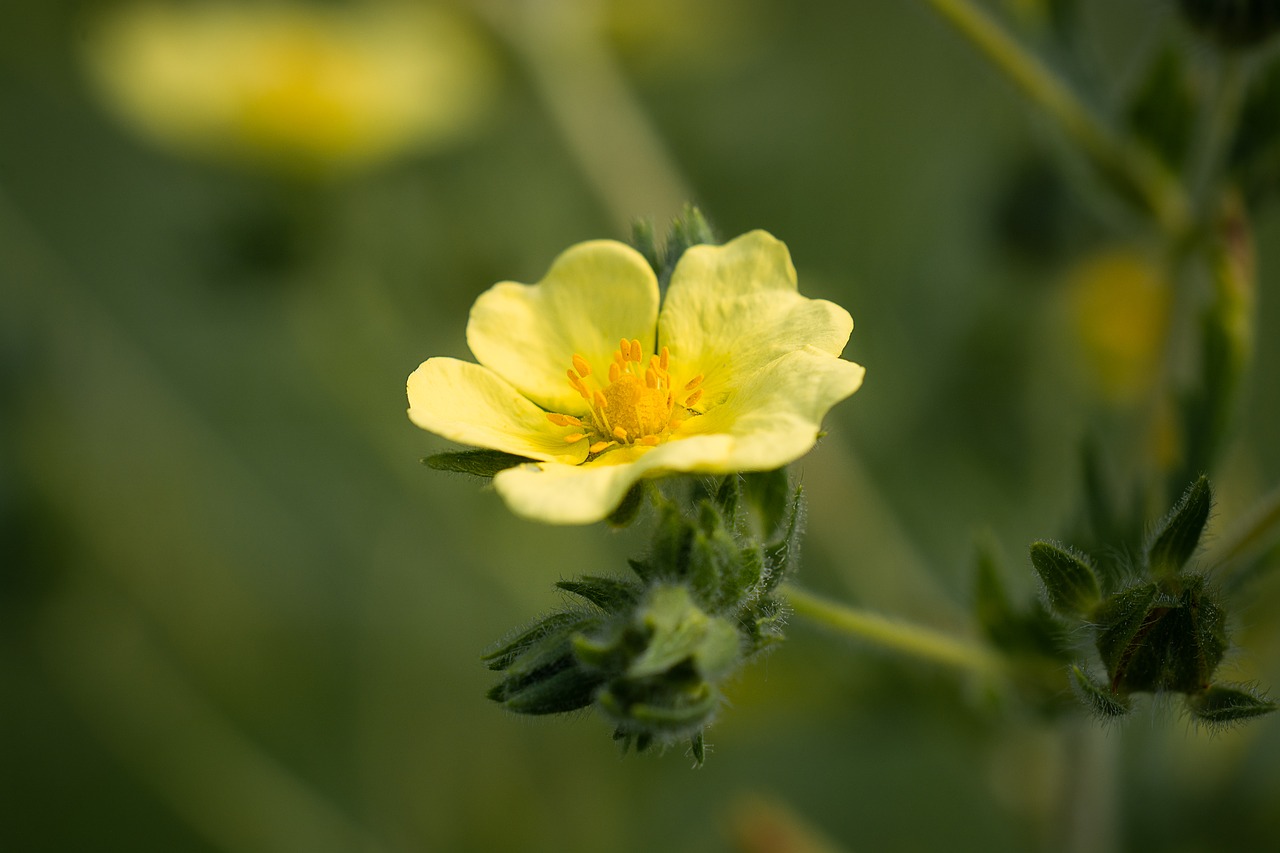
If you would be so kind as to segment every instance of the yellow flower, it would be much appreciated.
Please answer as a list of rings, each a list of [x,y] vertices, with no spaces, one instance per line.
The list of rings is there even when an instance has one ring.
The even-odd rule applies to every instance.
[[[1067,286],[1068,308],[1093,379],[1105,398],[1117,404],[1139,399],[1149,388],[1157,373],[1170,316],[1170,287],[1164,272],[1152,259],[1135,249],[1121,247],[1108,249],[1088,257],[1070,272]]]
[[[493,485],[515,513],[551,523],[586,524],[608,517],[637,480],[678,472],[724,473],[774,469],[795,460],[814,446],[826,411],[859,388],[865,369],[839,357],[854,326],[849,314],[835,303],[801,297],[787,247],[770,235],[756,230],[722,246],[700,245],[688,249],[675,268],[661,310],[658,283],[647,261],[632,248],[614,241],[588,241],[565,250],[539,284],[500,283],[481,295],[471,310],[466,340],[479,365],[446,357],[427,360],[408,379],[409,416],[416,425],[454,441],[538,460],[499,472]]]
[[[109,108],[142,133],[180,152],[258,162],[292,171],[330,173],[367,165],[407,149],[448,139],[472,126],[490,99],[492,65],[477,37],[455,16],[440,8],[392,3],[325,8],[297,3],[198,2],[176,5],[151,1],[120,6],[98,22],[87,42],[88,69]]]

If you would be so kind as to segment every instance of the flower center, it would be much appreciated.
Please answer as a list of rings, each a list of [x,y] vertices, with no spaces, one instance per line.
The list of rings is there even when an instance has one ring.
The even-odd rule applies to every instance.
[[[668,437],[688,416],[699,414],[692,409],[701,396],[702,375],[696,376],[679,389],[673,388],[670,370],[670,356],[667,348],[645,360],[639,341],[622,339],[607,370],[607,382],[601,382],[584,357],[577,354],[572,357],[573,367],[567,371],[568,381],[587,403],[589,412],[583,417],[554,413],[546,415],[554,425],[575,428],[563,437],[568,444],[590,438],[589,452],[595,456],[613,446],[632,445],[655,446]]]

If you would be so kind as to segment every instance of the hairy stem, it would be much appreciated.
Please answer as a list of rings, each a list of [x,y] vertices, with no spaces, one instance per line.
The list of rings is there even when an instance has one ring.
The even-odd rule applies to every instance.
[[[1176,178],[1147,150],[1118,136],[1083,103],[1077,94],[985,11],[969,0],[926,0],[932,7],[970,41],[1036,105],[1059,125],[1104,171],[1123,177],[1141,197],[1160,227],[1179,239],[1191,227],[1191,203],[1185,190]]]
[[[998,654],[980,644],[923,626],[886,617],[876,613],[830,601],[787,583],[781,591],[796,614],[835,631],[893,652],[987,676],[1000,675],[1005,671],[1005,662]]]

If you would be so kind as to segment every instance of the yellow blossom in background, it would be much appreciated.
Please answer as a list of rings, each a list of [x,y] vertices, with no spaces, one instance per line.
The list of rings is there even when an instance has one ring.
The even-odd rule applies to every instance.
[[[305,174],[342,172],[380,161],[406,150],[438,145],[470,130],[482,116],[493,95],[493,65],[484,43],[457,15],[437,6],[394,3],[318,6],[295,3],[251,3],[209,0],[177,5],[154,0],[118,6],[92,26],[85,51],[89,72],[107,107],[139,132],[181,153],[254,162]]]
[[[608,517],[638,480],[676,472],[724,473],[775,469],[811,450],[827,410],[859,389],[865,370],[839,357],[854,326],[849,314],[834,303],[800,296],[787,247],[767,233],[757,230],[721,246],[701,245],[688,249],[675,268],[663,303],[653,269],[637,251],[617,241],[588,241],[565,250],[539,284],[500,283],[481,295],[471,310],[466,339],[479,364],[437,357],[423,363],[408,379],[409,418],[418,426],[463,444],[507,452],[535,460],[497,473],[493,485],[514,512],[532,519],[565,524],[590,523]]]
[[[1086,258],[1070,272],[1066,290],[1072,325],[1080,342],[1090,376],[1105,397],[1114,403],[1137,400],[1150,387],[1158,371],[1170,316],[1170,287],[1163,270],[1152,258],[1133,248],[1111,248]]]

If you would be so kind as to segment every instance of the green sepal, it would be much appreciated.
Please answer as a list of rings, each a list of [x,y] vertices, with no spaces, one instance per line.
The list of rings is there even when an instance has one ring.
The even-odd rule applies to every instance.
[[[422,459],[422,463],[435,470],[463,473],[483,478],[490,479],[503,470],[522,464],[537,461],[529,458],[494,450],[480,449],[438,453]]]
[[[517,659],[525,655],[550,638],[563,640],[593,623],[595,619],[583,613],[572,611],[561,611],[550,615],[501,643],[481,656],[481,660],[492,670],[498,671],[507,669],[513,665]]]
[[[1277,704],[1268,697],[1242,685],[1212,685],[1202,692],[1186,696],[1188,709],[1197,720],[1212,726],[1224,726],[1265,715],[1277,711]]]
[[[591,705],[602,682],[600,677],[577,666],[574,656],[570,653],[541,668],[517,677],[510,677],[500,682],[488,691],[487,697],[514,712],[532,715],[542,715],[574,711]]]
[[[1077,665],[1071,665],[1070,670],[1071,679],[1079,698],[1098,718],[1113,718],[1125,715],[1131,710],[1129,697],[1118,695],[1097,684]]]
[[[793,510],[797,491],[791,488],[787,467],[782,467],[771,471],[749,472],[742,475],[743,493],[756,514],[762,538],[768,539],[785,534],[784,528],[790,524],[794,518]]]
[[[618,613],[630,608],[638,602],[643,592],[641,587],[632,582],[611,578],[586,575],[574,580],[557,581],[556,586],[561,589],[588,601],[609,613]]]
[[[1185,491],[1182,497],[1158,527],[1147,550],[1148,564],[1155,575],[1178,573],[1186,564],[1197,549],[1211,510],[1212,494],[1207,477],[1201,476]]]
[[[652,220],[648,218],[640,218],[632,221],[630,243],[647,261],[657,276],[663,273],[661,253],[658,246],[656,231]]]
[[[1127,109],[1127,119],[1136,136],[1144,143],[1173,171],[1178,171],[1186,158],[1196,115],[1196,109],[1190,84],[1182,60],[1182,53],[1167,45],[1157,56],[1148,69],[1144,81]]]
[[[719,706],[722,697],[716,689],[704,681],[693,681],[675,687],[665,682],[625,681],[613,681],[598,693],[596,700],[598,706],[624,736],[635,735],[637,751],[641,751],[656,740],[665,744],[679,738],[692,736],[711,720]]]
[[[773,592],[782,582],[798,562],[799,554],[799,542],[804,524],[804,510],[803,491],[799,486],[792,493],[785,516],[777,531],[777,538],[766,543],[762,550],[764,565],[762,580],[762,590],[767,593]]]
[[[738,663],[740,656],[740,641],[738,632],[733,624],[723,619],[709,615],[698,607],[687,589],[681,585],[655,588],[638,616],[649,635],[648,646],[627,667],[626,674],[629,679],[641,679],[664,674],[688,660],[700,677],[716,677],[729,671]]]
[[[985,636],[997,647],[1015,656],[1035,655],[1052,660],[1063,661],[1067,658],[1061,623],[1052,616],[1038,600],[1032,601],[1027,609],[1015,608],[1008,594],[1004,580],[1005,574],[991,544],[985,542],[978,545],[975,563],[973,597],[976,621]]]
[[[688,541],[688,547],[683,574],[687,578],[698,601],[709,608],[718,609],[731,601],[735,602],[743,593],[736,582],[739,574],[739,547],[731,534],[719,509],[710,501],[702,501],[699,506],[697,522]],[[758,575],[750,583],[758,582]]]
[[[1153,692],[1167,690],[1191,694],[1205,690],[1228,647],[1224,613],[1205,588],[1205,578],[1199,574],[1178,577],[1179,589],[1167,591],[1157,582],[1140,585],[1113,596],[1098,610],[1095,618],[1098,628],[1097,647],[1110,677],[1113,690]]]
[[[1033,543],[1030,548],[1030,554],[1033,565],[1044,586],[1050,606],[1058,613],[1069,616],[1089,614],[1100,600],[1101,594],[1097,577],[1086,558],[1062,546],[1042,540]]]
[[[770,596],[765,596],[750,603],[735,615],[735,620],[744,639],[742,651],[744,659],[755,655],[784,639],[783,630],[786,612],[780,601]]]
[[[644,504],[644,499],[647,489],[647,484],[641,481],[632,485],[619,504],[606,519],[608,525],[615,529],[620,529],[630,526],[638,516]]]
[[[680,216],[674,219],[668,232],[660,275],[660,286],[664,292],[667,285],[684,252],[690,247],[701,244],[716,244],[720,242],[702,213],[696,206],[686,203]]]

